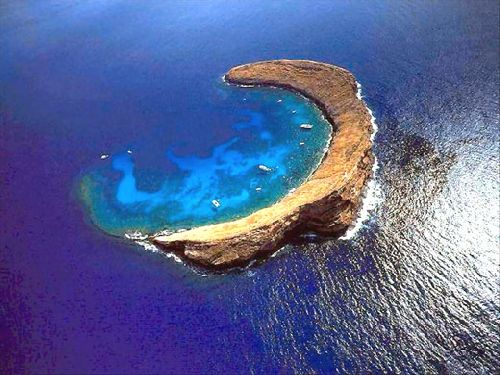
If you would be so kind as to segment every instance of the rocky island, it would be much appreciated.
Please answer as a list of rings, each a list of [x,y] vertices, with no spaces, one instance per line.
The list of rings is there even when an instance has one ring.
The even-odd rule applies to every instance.
[[[232,68],[225,76],[225,82],[237,85],[268,86],[284,88],[301,94],[316,104],[321,110],[332,127],[332,137],[322,162],[306,181],[293,192],[271,206],[257,211],[246,217],[228,222],[203,226],[176,233],[153,235],[150,240],[164,250],[175,253],[184,259],[209,268],[225,268],[244,265],[253,259],[264,257],[272,253],[298,234],[308,231],[330,236],[341,236],[355,220],[361,204],[363,188],[371,175],[374,161],[371,140],[372,129],[371,114],[363,101],[357,97],[357,82],[350,72],[340,67],[306,60],[275,60],[253,63]]]

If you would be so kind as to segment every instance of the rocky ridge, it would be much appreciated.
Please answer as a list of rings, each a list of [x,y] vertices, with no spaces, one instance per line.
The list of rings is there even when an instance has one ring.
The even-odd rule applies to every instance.
[[[322,111],[325,117],[332,126],[332,136],[329,146],[321,163],[308,179],[292,193],[286,196],[272,206],[259,210],[244,218],[219,224],[207,225],[168,235],[154,235],[149,239],[163,250],[175,253],[181,257],[204,267],[218,269],[244,265],[253,259],[265,257],[279,248],[290,239],[307,230],[330,236],[341,236],[355,220],[361,203],[363,189],[372,172],[374,160],[370,138],[373,131],[369,111],[364,102],[357,97],[357,85],[354,76],[347,70],[336,66],[305,60],[272,60],[243,65],[232,68],[225,76],[226,82],[237,85],[274,86],[297,92],[314,102]]]

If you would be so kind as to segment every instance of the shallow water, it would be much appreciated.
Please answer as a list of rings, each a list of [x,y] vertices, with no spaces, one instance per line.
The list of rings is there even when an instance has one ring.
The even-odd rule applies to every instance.
[[[5,373],[382,373],[494,373],[498,366],[499,166],[498,109],[499,8],[496,1],[386,2],[380,1],[275,3],[266,1],[242,2],[172,2],[93,1],[89,2],[36,1],[1,1],[0,5],[0,234],[0,372]],[[217,94],[222,74],[234,65],[273,58],[307,58],[344,66],[354,73],[378,122],[375,151],[380,166],[375,179],[375,206],[364,226],[349,239],[289,245],[261,265],[223,275],[203,275],[171,259],[101,230],[80,198],[82,178],[99,174],[117,183],[122,176],[111,166],[116,159],[121,170],[133,167],[138,191],[155,193],[176,169],[166,153],[175,142],[171,157],[210,159],[216,148],[233,138],[246,103],[225,101]],[[274,112],[256,108],[271,120]],[[112,156],[101,161],[103,152]]]
[[[226,114],[215,122],[209,118],[199,118],[205,123],[205,133],[214,129],[226,133],[223,143],[215,145],[206,155],[189,154],[180,156],[175,150],[188,147],[194,141],[173,139],[158,152],[161,160],[153,168],[142,161],[148,156],[132,151],[144,141],[141,136],[130,140],[128,150],[111,155],[105,153],[96,159],[95,166],[81,178],[79,192],[88,209],[94,223],[109,233],[120,235],[127,233],[151,233],[161,230],[172,230],[235,219],[272,204],[302,183],[321,161],[330,137],[331,127],[323,117],[319,109],[303,97],[278,89],[242,88],[220,84],[214,88],[211,112]],[[304,130],[299,127],[305,122],[314,126],[311,130]],[[271,171],[261,171],[258,166],[266,166]],[[144,146],[144,151],[148,153],[154,151]],[[192,138],[205,136],[192,134]],[[215,199],[220,206],[213,205]]]

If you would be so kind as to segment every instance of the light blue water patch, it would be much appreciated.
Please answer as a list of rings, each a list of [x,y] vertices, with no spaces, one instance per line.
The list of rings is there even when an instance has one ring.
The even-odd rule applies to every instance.
[[[123,205],[144,205],[144,209],[147,213],[165,201],[165,197],[161,191],[151,193],[138,190],[136,184],[136,179],[133,173],[134,166],[131,157],[126,154],[119,155],[114,158],[112,165],[114,169],[123,173],[123,176],[118,186],[116,198],[119,203]]]
[[[217,126],[207,124],[207,134],[193,134],[193,142],[209,137],[216,130],[222,134],[223,141],[210,147],[208,155],[200,155],[194,148],[184,142],[167,144],[159,158],[164,160],[165,169],[151,169],[145,166],[140,153],[118,152],[101,166],[96,166],[82,179],[81,188],[83,198],[95,223],[107,232],[121,234],[137,230],[150,233],[163,229],[175,229],[225,221],[241,217],[274,203],[305,180],[323,157],[331,129],[317,108],[299,95],[278,89],[225,87],[221,90],[219,111],[214,111],[214,119],[203,119],[209,123],[216,120]],[[299,128],[302,123],[313,124],[313,129],[309,131]],[[261,165],[266,166],[271,171],[262,171]],[[232,121],[225,121],[227,115]]]

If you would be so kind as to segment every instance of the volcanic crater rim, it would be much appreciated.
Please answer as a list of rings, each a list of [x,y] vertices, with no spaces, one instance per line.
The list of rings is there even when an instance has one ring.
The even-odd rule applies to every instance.
[[[372,175],[374,160],[372,149],[373,124],[370,110],[358,95],[358,85],[353,75],[344,68],[308,60],[272,60],[241,65],[230,69],[223,77],[223,81],[232,85],[255,87],[274,87],[291,91],[299,94],[317,106],[331,127],[328,147],[318,166],[300,186],[277,202],[242,218],[222,223],[206,225],[165,235],[160,233],[149,237],[151,241],[165,251],[175,253],[182,258],[201,266],[214,269],[224,269],[247,264],[254,260],[271,254],[300,233],[311,231],[324,235],[338,237],[344,234],[357,217],[366,184]]]

